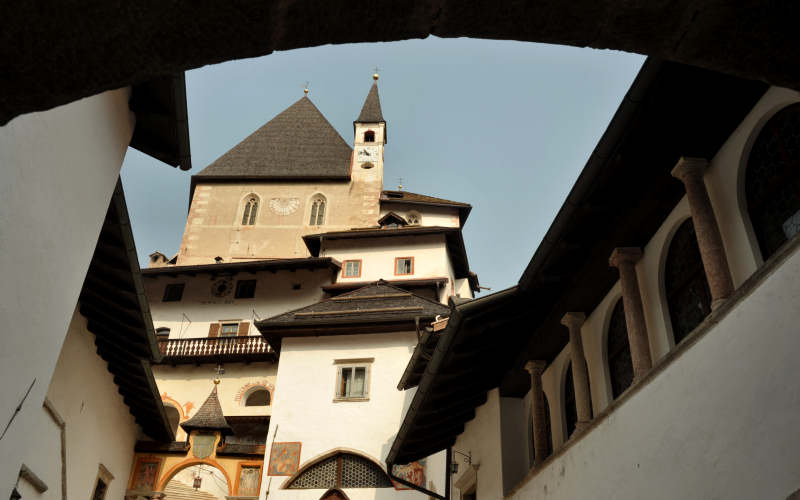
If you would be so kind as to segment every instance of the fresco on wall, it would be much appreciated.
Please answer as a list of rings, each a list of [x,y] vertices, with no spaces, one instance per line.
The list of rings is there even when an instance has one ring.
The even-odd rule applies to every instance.
[[[418,486],[425,487],[425,458],[405,465],[394,465],[392,470],[393,475],[401,478],[409,482]],[[393,481],[395,489],[400,490],[407,490],[411,488],[403,484]]]
[[[133,487],[134,490],[152,490],[155,486],[160,464],[160,460],[156,459],[141,459],[138,463],[134,478]]]
[[[290,476],[297,472],[300,460],[301,442],[275,442],[272,446],[269,463],[268,474],[274,476]]]

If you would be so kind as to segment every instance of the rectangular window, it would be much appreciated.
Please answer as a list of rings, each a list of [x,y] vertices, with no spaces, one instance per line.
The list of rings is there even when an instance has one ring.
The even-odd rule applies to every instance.
[[[343,263],[343,277],[361,277],[361,268],[362,260],[345,260]]]
[[[334,402],[350,400],[357,401],[366,401],[369,397],[369,389],[371,364],[375,358],[361,358],[357,359],[352,359],[334,360],[337,370],[337,374],[335,395]]]
[[[183,293],[185,284],[181,283],[177,284],[167,284],[164,293],[162,300],[164,302],[181,301]]]
[[[395,275],[409,275],[414,273],[414,257],[397,257],[395,260]]]
[[[238,280],[236,286],[235,294],[235,298],[253,298],[255,294],[256,280]]]
[[[223,337],[234,337],[238,335],[238,329],[239,323],[224,323],[221,325],[220,336]]]

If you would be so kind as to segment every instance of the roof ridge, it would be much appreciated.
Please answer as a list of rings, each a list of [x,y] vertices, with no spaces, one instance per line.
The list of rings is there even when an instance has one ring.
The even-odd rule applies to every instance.
[[[381,201],[396,202],[400,203],[405,202],[420,202],[441,203],[450,204],[458,206],[471,206],[469,203],[456,201],[407,191],[399,190],[381,190]],[[396,194],[396,192],[405,196],[395,197],[388,196],[388,193]],[[411,195],[411,198],[406,198],[405,195]]]

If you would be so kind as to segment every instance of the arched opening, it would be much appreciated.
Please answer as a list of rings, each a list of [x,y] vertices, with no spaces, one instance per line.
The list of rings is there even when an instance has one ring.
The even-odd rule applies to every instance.
[[[412,225],[420,225],[421,221],[421,216],[418,212],[412,211],[406,215],[407,224]]]
[[[369,131],[364,132],[364,142],[375,142],[375,132],[371,130],[367,130]]]
[[[190,498],[200,500],[224,500],[231,494],[227,477],[221,470],[211,465],[201,463],[187,466],[170,477],[163,490],[167,498]]]
[[[575,430],[578,419],[576,401],[574,389],[574,382],[572,370],[572,363],[570,360],[564,381],[563,400],[563,406],[566,425],[566,439],[569,439]]]
[[[258,209],[259,202],[257,197],[254,195],[250,195],[245,202],[243,212],[242,221],[242,225],[254,225],[256,220]]]
[[[265,388],[259,388],[249,393],[245,401],[245,406],[268,406],[270,403],[270,395],[269,391]]]
[[[174,435],[177,436],[178,430],[178,426],[180,422],[181,415],[179,410],[170,404],[165,404],[164,406],[168,421]]]
[[[552,440],[551,423],[549,405],[547,396],[543,393],[545,414],[544,415],[545,419],[545,425],[547,441],[547,449],[545,457],[552,455]],[[529,445],[529,462],[532,467],[535,460],[535,448],[533,436],[533,420],[531,414],[528,417]]]
[[[388,474],[375,462],[363,456],[350,452],[343,451],[323,456],[305,466],[292,478],[287,482],[286,489],[328,489],[351,488],[388,488],[393,486]]]
[[[310,214],[309,225],[316,226],[323,225],[325,220],[326,206],[326,198],[320,194],[316,194],[311,201],[311,210]]]
[[[330,489],[321,496],[319,500],[349,500],[347,496],[341,490],[337,489]]]
[[[771,256],[788,240],[800,232],[800,104],[793,104],[776,113],[763,127],[753,144],[747,163],[745,174],[745,192],[748,214],[764,261]]]
[[[711,311],[711,295],[704,270],[693,224],[691,219],[687,219],[679,227],[675,233],[670,244],[665,262],[664,283],[674,341],[676,345],[680,342],[700,324]]]
[[[607,332],[607,359],[613,400],[620,396],[632,383],[634,377],[631,354],[627,330],[623,301],[620,297],[616,303],[611,314]]]

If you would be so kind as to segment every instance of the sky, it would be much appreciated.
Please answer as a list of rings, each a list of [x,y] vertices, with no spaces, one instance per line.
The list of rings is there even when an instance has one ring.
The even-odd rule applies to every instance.
[[[516,284],[644,61],[643,55],[524,42],[431,38],[387,43],[333,45],[275,53],[266,56],[217,64],[186,72],[186,78],[192,170],[184,173],[130,148],[123,163],[122,177],[139,258],[143,268],[151,251],[158,250],[169,256],[178,251],[187,214],[190,178],[303,95],[304,83],[309,82],[311,100],[352,147],[352,122],[357,118],[372,81],[375,66],[380,69],[379,92],[389,140],[385,149],[384,189],[396,189],[402,178],[403,190],[469,203],[474,206],[463,232],[471,269],[478,274],[481,285],[496,291]]]

